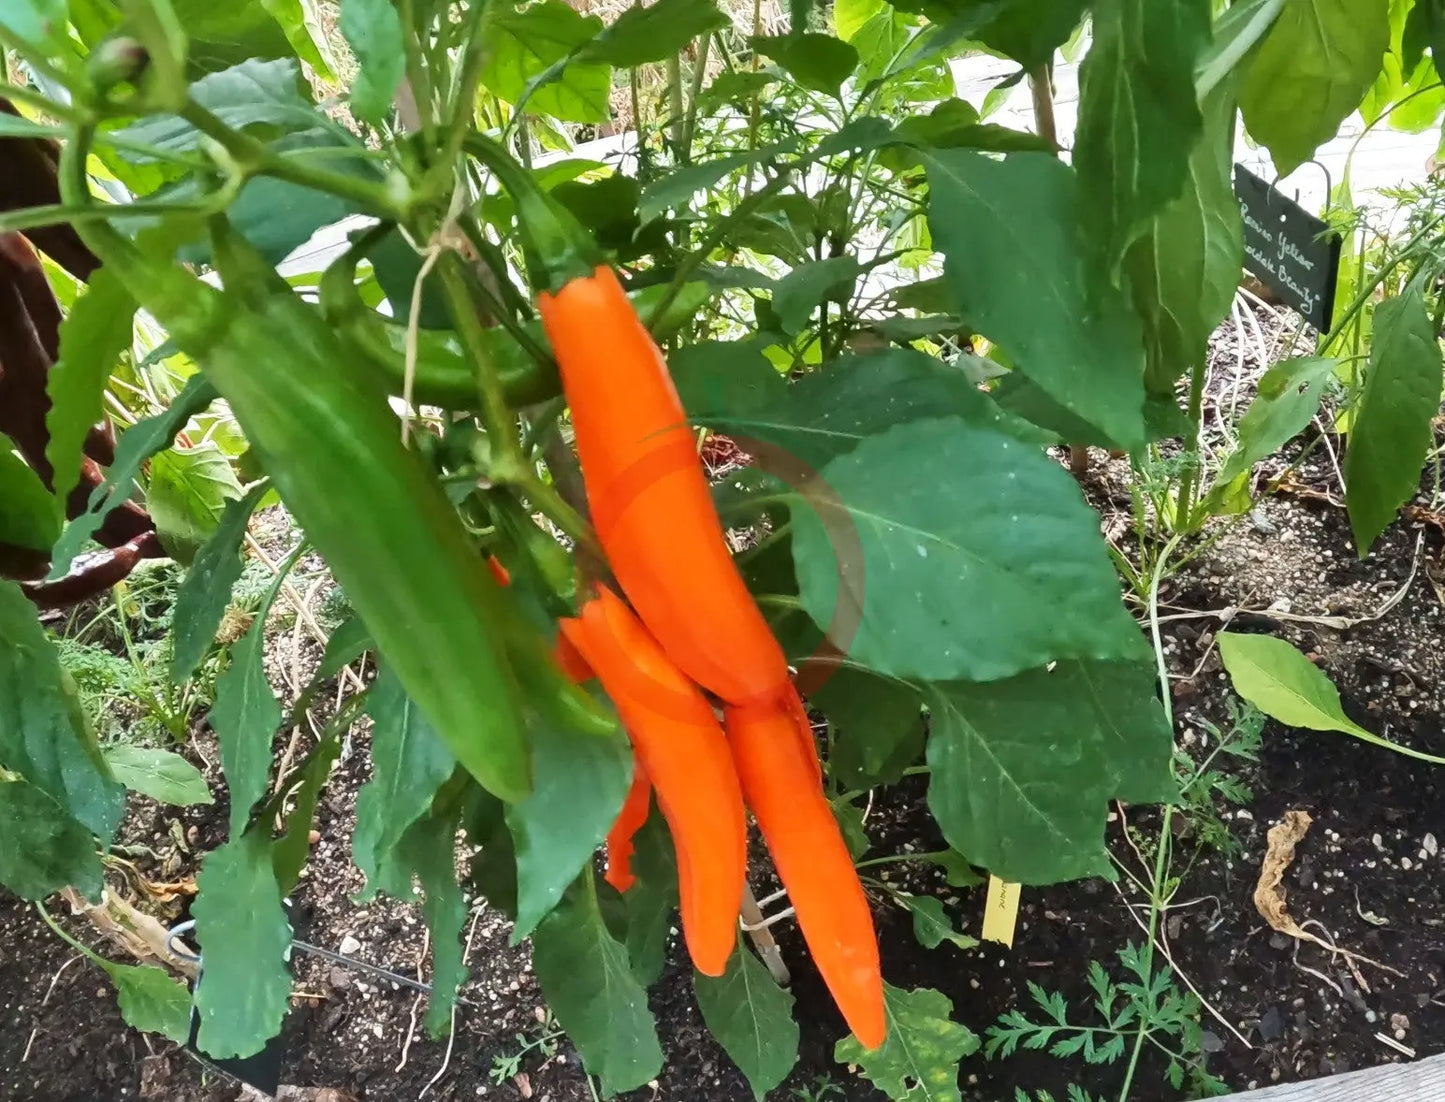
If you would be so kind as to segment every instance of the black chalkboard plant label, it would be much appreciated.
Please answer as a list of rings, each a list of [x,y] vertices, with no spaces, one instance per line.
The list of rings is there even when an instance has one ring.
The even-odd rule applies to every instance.
[[[1321,333],[1330,330],[1342,243],[1340,235],[1267,182],[1240,165],[1235,165],[1234,190],[1240,206],[1244,232],[1246,268],[1284,302],[1294,308]]]

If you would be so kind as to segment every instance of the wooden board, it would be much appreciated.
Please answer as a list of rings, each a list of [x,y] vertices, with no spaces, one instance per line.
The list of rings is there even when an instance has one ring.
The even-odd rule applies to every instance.
[[[1445,1056],[1436,1056],[1407,1064],[1389,1064],[1371,1069],[1297,1083],[1275,1086],[1228,1096],[1240,1102],[1417,1102],[1434,1102],[1445,1097]]]

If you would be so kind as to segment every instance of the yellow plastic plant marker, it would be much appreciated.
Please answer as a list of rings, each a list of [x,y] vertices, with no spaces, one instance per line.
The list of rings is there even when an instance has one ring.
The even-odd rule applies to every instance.
[[[982,938],[1012,947],[1017,920],[1020,892],[1020,884],[1005,882],[990,874],[987,887],[986,906],[982,929]]]

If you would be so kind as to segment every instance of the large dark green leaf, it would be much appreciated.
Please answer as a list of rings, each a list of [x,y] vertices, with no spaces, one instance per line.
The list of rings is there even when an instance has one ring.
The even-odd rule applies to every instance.
[[[545,998],[580,1055],[587,1071],[601,1078],[605,1094],[619,1093],[645,1086],[662,1069],[662,1055],[645,992],[630,970],[627,950],[609,932],[603,920],[591,875],[587,872],[537,929],[533,937],[534,971]]]
[[[157,1033],[178,1044],[184,1044],[188,1041],[192,1012],[191,993],[185,985],[171,978],[165,970],[155,965],[133,966],[102,960],[98,962],[116,988],[119,1008],[126,1023],[138,1030]]]
[[[282,709],[268,681],[264,662],[265,624],[272,597],[268,596],[245,635],[232,647],[229,666],[217,680],[215,704],[208,717],[219,741],[222,765],[230,795],[230,834],[236,838],[246,826],[252,807],[266,792],[272,758],[271,741],[283,718]]]
[[[178,754],[168,750],[142,747],[121,743],[104,747],[104,756],[115,778],[126,787],[160,802],[178,806],[189,806],[214,802],[203,775],[196,767]]]
[[[1285,6],[1246,69],[1239,100],[1248,133],[1268,148],[1281,177],[1313,157],[1317,147],[1335,136],[1341,123],[1355,110],[1381,70],[1383,55],[1389,44],[1389,0],[1295,0]]]
[[[370,899],[382,885],[380,874],[406,831],[428,811],[434,796],[455,770],[455,757],[408,696],[393,671],[383,665],[366,705],[374,723],[371,744],[373,775],[358,793],[356,804],[356,826],[353,836],[353,859],[368,881],[360,899]]]
[[[292,938],[273,869],[268,826],[232,839],[207,856],[197,880],[198,892],[192,907],[198,941],[205,956],[205,970],[195,992],[195,1005],[200,1018],[198,1048],[213,1057],[249,1056],[260,1050],[267,1040],[278,1033],[289,1002],[291,980],[285,959]]]
[[[689,419],[702,424],[715,424],[726,430],[730,419],[748,419],[771,409],[783,398],[786,388],[784,379],[763,354],[757,340],[730,342],[700,342],[683,346],[669,357],[669,368]]]
[[[1440,411],[1443,357],[1423,294],[1415,284],[1402,293],[1382,303],[1375,311],[1373,338],[1365,385],[1351,428],[1345,462],[1346,502],[1360,557],[1367,555],[1372,544],[1393,519],[1398,508],[1416,492],[1425,458],[1433,443],[1432,420]]]
[[[9,438],[0,433],[0,542],[40,552],[48,552],[62,530],[63,511],[59,500],[48,491],[38,475],[13,448]]]
[[[182,682],[188,678],[213,642],[229,601],[232,589],[244,569],[239,549],[253,511],[270,486],[262,480],[241,498],[228,501],[216,529],[197,553],[177,592],[172,621],[173,657],[171,674],[174,681]]]
[[[967,1028],[952,1021],[953,1002],[938,991],[922,988],[908,991],[884,984],[889,1034],[881,1047],[867,1052],[853,1035],[836,1043],[835,1058],[840,1063],[860,1067],[864,1076],[891,1099],[901,1102],[958,1102],[961,1098],[958,1088],[959,1060],[979,1050],[979,1038]]]
[[[485,86],[505,101],[516,104],[531,80],[595,39],[603,27],[600,18],[581,15],[560,0],[544,0],[520,10],[496,9],[486,20],[489,48],[483,70]],[[569,63],[555,79],[537,89],[528,102],[529,109],[569,122],[598,123],[606,121],[610,113],[611,70],[606,64]]]
[[[145,460],[169,446],[191,417],[205,409],[216,396],[215,388],[199,373],[189,379],[182,391],[165,411],[138,423],[121,435],[116,449],[115,460],[108,469],[105,481],[92,492],[88,510],[69,521],[54,549],[50,579],[58,579],[67,573],[74,558],[82,549],[110,510],[130,496],[133,484]]]
[[[694,972],[694,988],[699,1008],[709,1029],[747,1079],[758,1102],[785,1080],[798,1058],[799,1029],[793,1017],[794,995],[779,986],[759,960],[742,944],[729,959],[725,973],[716,979]]]
[[[894,5],[902,10],[927,13],[932,21],[946,27],[955,22],[967,25],[966,36],[1014,59],[1027,69],[1035,69],[1052,61],[1054,52],[1068,41],[1082,20],[1086,0],[901,0]]]
[[[182,563],[192,563],[200,549],[216,532],[228,503],[241,498],[243,491],[229,460],[213,442],[189,449],[168,449],[152,457],[146,495],[146,508],[154,521],[163,545],[172,558]]]
[[[351,91],[351,109],[357,117],[378,127],[389,116],[393,98],[404,74],[406,62],[403,46],[403,31],[399,15],[390,0],[342,0],[339,27],[357,59],[358,69]]]
[[[1108,803],[1114,797],[1137,803],[1167,801],[1177,795],[1170,772],[1171,735],[1156,697],[1154,673],[1146,664],[1090,661],[1066,661],[989,684],[954,682],[931,685],[927,694],[932,722],[926,757],[932,769],[928,803],[948,843],[973,863],[1008,881],[1040,885],[1109,872],[1103,840]]]
[[[1181,193],[1189,167],[1190,153],[1202,133],[1202,119],[1195,92],[1194,66],[1210,38],[1211,0],[1099,0],[1093,5],[1091,49],[1079,69],[1079,113],[1073,154],[1091,230],[1103,251],[1103,260],[1111,273],[1151,218]]]
[[[791,385],[785,401],[777,404],[766,422],[760,421],[746,431],[769,440],[813,469],[820,469],[830,460],[853,450],[861,441],[890,427],[925,418],[957,417],[977,427],[991,429],[1028,443],[1043,445],[1053,439],[1002,409],[970,380],[963,368],[910,349],[893,349],[841,359]]]
[[[60,357],[48,375],[47,392],[52,404],[45,421],[50,438],[45,451],[54,472],[55,497],[64,501],[79,478],[83,444],[89,429],[103,418],[103,390],[122,353],[131,349],[135,300],[113,272],[103,267],[93,274],[86,289],[76,300],[60,329]]]
[[[89,899],[98,899],[102,888],[101,868],[92,833],[72,816],[46,791],[24,779],[0,780],[0,884],[24,899],[41,899],[72,884]]]
[[[858,51],[851,45],[829,35],[813,33],[755,38],[752,43],[759,52],[773,59],[804,88],[834,96],[839,94],[842,83],[851,75],[858,64]]]
[[[269,59],[290,57],[292,46],[283,28],[269,10],[274,7],[279,11],[284,6],[273,0],[257,3],[217,4],[209,0],[173,0],[177,20],[189,39],[188,76],[213,73],[252,58]]]
[[[508,806],[506,818],[514,839],[518,874],[518,911],[512,939],[515,945],[527,937],[558,902],[608,833],[622,806],[632,779],[631,755],[626,739],[560,730],[539,722],[533,728],[533,791],[524,801]]]
[[[731,21],[709,0],[658,0],[650,6],[637,5],[626,9],[582,50],[579,60],[629,68],[673,57],[698,36],[728,26]]]
[[[1065,471],[1042,453],[992,430],[950,418],[914,421],[865,440],[854,451],[830,462],[821,474],[838,498],[819,497],[794,511],[793,551],[803,605],[819,626],[830,625],[838,609],[833,641],[860,664],[900,678],[995,680],[1061,658],[1136,658],[1146,654],[1141,633],[1121,604],[1119,584],[1098,531],[1098,519]]]
[[[37,619],[35,609],[14,583],[0,580],[0,769],[18,774],[108,844],[124,809],[124,788],[111,778],[61,667],[58,654]]]
[[[1204,360],[1211,333],[1230,308],[1243,264],[1243,229],[1232,185],[1236,109],[1232,80],[1219,85],[1205,104],[1205,128],[1189,156],[1182,194],[1151,219],[1142,237],[1129,248],[1125,261],[1136,310],[1143,320],[1147,364],[1146,385],[1151,393],[1172,395],[1175,379]]]
[[[206,77],[191,86],[191,97],[230,127],[240,129],[262,124],[292,130],[312,128],[325,120],[303,95],[300,71],[295,60],[262,61],[250,59]],[[173,152],[195,151],[202,139],[202,133],[177,115],[161,115],[142,120],[121,131],[120,135],[131,141]],[[140,154],[128,154],[129,158],[142,162],[152,159]]]
[[[830,771],[849,787],[867,788],[879,784],[896,783],[923,752],[924,732],[920,697],[915,685],[882,677],[865,670],[845,666],[836,670],[810,698],[810,704],[825,714],[833,731],[832,755],[829,760]]]
[[[1040,153],[1011,154],[1000,161],[970,151],[938,151],[924,154],[930,187],[929,224],[934,243],[945,255],[945,273],[966,316],[1010,353],[1017,368],[1075,414],[1094,425],[1128,451],[1144,443],[1144,360],[1140,322],[1122,293],[1097,275],[1083,227],[1086,217],[1074,172],[1056,158]]]
[[[796,334],[802,330],[822,302],[832,300],[845,301],[853,289],[861,270],[857,260],[851,256],[846,255],[800,264],[777,282],[771,302],[785,333]]]

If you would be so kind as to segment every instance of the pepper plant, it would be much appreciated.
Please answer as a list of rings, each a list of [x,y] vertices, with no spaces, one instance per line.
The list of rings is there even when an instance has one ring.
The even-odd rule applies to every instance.
[[[647,1084],[663,1060],[644,990],[661,975],[671,909],[680,905],[702,1014],[761,1096],[784,1080],[797,1055],[790,1001],[736,933],[745,855],[743,801],[761,826],[813,957],[853,1030],[836,1053],[897,1099],[917,1088],[956,1098],[956,1062],[979,1046],[940,993],[888,987],[869,906],[904,905],[926,945],[961,939],[937,901],[890,892],[870,899],[851,863],[869,848],[854,801],[920,767],[953,876],[970,865],[1030,886],[1110,872],[1103,836],[1108,803],[1173,801],[1170,733],[1157,699],[1156,658],[1125,605],[1093,512],[1048,446],[1098,444],[1135,453],[1167,439],[1194,450],[1206,338],[1228,308],[1241,265],[1240,219],[1228,183],[1238,111],[1284,172],[1308,158],[1376,82],[1391,33],[1385,0],[1329,8],[1315,0],[1055,0],[842,0],[826,13],[795,3],[785,34],[736,24],[709,0],[656,0],[605,24],[558,1],[343,0],[340,24],[356,73],[336,99],[315,95],[339,68],[296,0],[237,3],[213,18],[166,0],[19,0],[0,11],[0,38],[11,64],[0,141],[26,172],[1,197],[0,230],[84,280],[64,320],[50,290],[26,307],[59,325],[29,366],[30,397],[4,429],[0,604],[0,883],[33,900],[68,886],[95,898],[126,795],[79,709],[34,605],[95,593],[131,568],[112,535],[118,515],[139,523],[145,552],[191,562],[174,617],[174,678],[183,683],[213,647],[251,514],[277,493],[356,611],[287,715],[264,678],[265,623],[284,571],[228,657],[210,714],[230,798],[228,841],[204,859],[192,912],[206,968],[192,993],[152,968],[108,967],[134,1024],[182,1037],[194,1006],[203,1052],[253,1053],[278,1031],[289,999],[285,897],[299,883],[312,815],[350,721],[369,713],[373,778],[359,794],[353,852],[370,894],[420,895],[432,936],[431,1030],[447,1030],[461,981],[465,901],[453,867],[459,828],[473,850],[471,884],[532,940],[538,980],[562,1027],[608,1093]],[[1010,58],[1042,94],[1038,134],[1000,127],[955,94],[948,60],[982,48]],[[381,667],[284,777],[273,777],[272,739],[302,716],[321,684],[366,650]],[[1050,62],[1089,19],[1077,131],[1067,152],[1045,124]],[[109,392],[159,363],[184,385],[97,452]],[[539,156],[610,120],[615,89],[631,91],[634,150],[616,164]],[[320,229],[350,215],[365,219],[323,271],[281,278],[275,267]],[[707,490],[692,427],[730,437],[750,463]],[[185,510],[152,508],[167,473],[195,489]],[[641,75],[662,72],[660,107],[639,118]],[[1197,481],[1177,491],[1180,527],[1193,523]],[[235,420],[202,471],[194,453]],[[163,332],[138,358],[137,325]],[[731,558],[719,518],[747,549]]]

